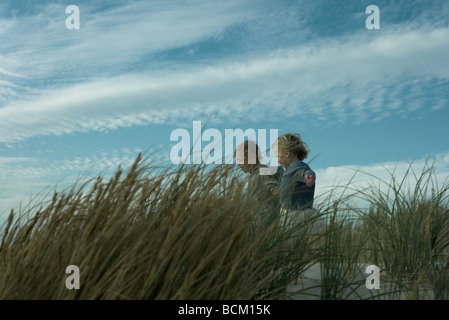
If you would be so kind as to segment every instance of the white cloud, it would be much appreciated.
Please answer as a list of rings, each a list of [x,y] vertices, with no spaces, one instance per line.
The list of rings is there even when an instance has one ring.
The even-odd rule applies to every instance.
[[[413,161],[403,161],[382,163],[359,166],[352,165],[335,167],[331,167],[316,170],[317,176],[316,194],[317,202],[331,199],[336,201],[343,194],[347,196],[356,194],[369,188],[374,187],[377,192],[393,195],[393,189],[400,191],[401,194],[406,195],[415,192],[418,179],[422,178],[421,187],[427,185],[429,194],[434,186],[436,191],[441,191],[443,187],[447,187],[449,183],[449,151],[447,152],[434,155],[427,158],[417,159]],[[365,201],[366,197],[350,197],[353,204],[366,209],[370,204]],[[372,191],[367,193],[372,195]]]
[[[12,77],[17,77],[21,78],[26,77],[20,74],[18,74],[14,72],[6,70],[2,68],[0,68],[0,74],[3,75],[9,76]]]
[[[415,30],[407,33],[386,35],[372,41],[356,39],[346,42],[332,41],[293,49],[279,50],[268,56],[249,58],[246,62],[223,61],[207,66],[186,67],[182,69],[161,71],[156,74],[128,74],[52,90],[42,90],[40,95],[31,101],[15,102],[0,109],[0,142],[22,140],[35,135],[61,134],[80,131],[112,129],[120,127],[158,122],[184,114],[190,118],[199,113],[218,113],[224,117],[245,119],[246,114],[252,114],[253,120],[271,113],[275,115],[285,112],[303,119],[307,113],[310,118],[319,117],[323,121],[331,123],[348,121],[348,117],[356,117],[355,121],[363,122],[370,118],[379,120],[392,112],[409,112],[423,107],[428,101],[424,94],[434,94],[431,106],[447,104],[447,96],[437,87],[421,87],[434,78],[447,83],[449,76],[449,61],[443,53],[449,51],[449,27],[428,32]]]
[[[68,30],[65,26],[65,20],[68,16],[65,12],[65,6],[53,3],[42,5],[41,12],[31,16],[20,16],[0,21],[5,28],[0,28],[0,35],[3,41],[0,45],[0,50],[10,66],[32,78],[58,77],[58,74],[64,73],[69,77],[95,77],[96,72],[113,74],[119,70],[125,69],[143,57],[165,50],[182,47],[212,37],[220,31],[242,20],[247,14],[241,10],[242,6],[237,0],[225,1],[227,2],[211,1],[139,1],[129,2],[106,10],[101,8],[102,4],[85,1],[79,5],[81,13],[81,28],[77,30]],[[8,70],[13,76],[18,74]]]

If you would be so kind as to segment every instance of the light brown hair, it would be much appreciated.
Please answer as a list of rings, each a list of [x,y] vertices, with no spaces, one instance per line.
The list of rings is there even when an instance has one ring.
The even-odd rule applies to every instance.
[[[277,138],[277,142],[278,146],[277,145],[278,151],[284,152],[282,151],[288,151],[296,155],[300,161],[306,159],[310,151],[306,143],[302,141],[302,139],[299,133],[287,133]]]
[[[260,163],[261,158],[261,154],[258,146],[257,143],[251,140],[245,140],[245,141],[237,146],[234,152],[234,157],[237,157],[237,153],[239,153],[239,157],[241,161],[241,157],[240,152],[244,151],[243,152],[244,156],[244,163],[251,164],[256,164]]]

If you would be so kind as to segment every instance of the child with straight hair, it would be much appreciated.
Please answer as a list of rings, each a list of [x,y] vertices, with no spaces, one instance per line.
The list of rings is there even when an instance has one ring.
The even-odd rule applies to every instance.
[[[258,145],[253,140],[247,140],[237,146],[234,152],[234,155],[241,170],[245,173],[249,173],[248,180],[247,179],[249,193],[251,196],[255,196],[258,201],[259,202],[265,205],[264,214],[267,225],[270,225],[279,215],[279,204],[275,195],[275,190],[278,190],[283,170],[282,167],[278,166],[274,174],[268,175],[260,170],[268,168],[267,166],[261,163],[262,156]]]

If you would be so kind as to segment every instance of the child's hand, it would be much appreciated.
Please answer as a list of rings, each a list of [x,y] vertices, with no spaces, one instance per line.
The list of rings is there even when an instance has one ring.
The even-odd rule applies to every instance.
[[[308,187],[309,187],[313,186],[315,182],[315,178],[314,175],[305,175],[306,183]]]

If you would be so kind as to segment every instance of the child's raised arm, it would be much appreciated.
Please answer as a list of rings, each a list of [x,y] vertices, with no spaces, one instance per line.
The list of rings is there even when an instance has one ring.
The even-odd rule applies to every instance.
[[[316,176],[314,171],[312,170],[308,170],[304,173],[304,177],[306,181],[307,186],[309,187],[313,186],[315,182],[315,178]]]

